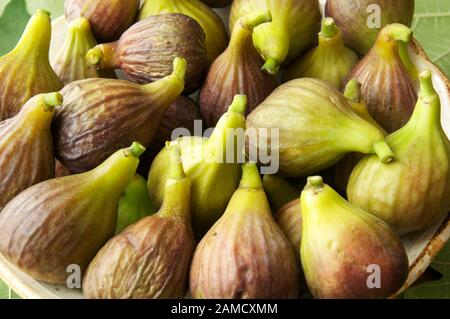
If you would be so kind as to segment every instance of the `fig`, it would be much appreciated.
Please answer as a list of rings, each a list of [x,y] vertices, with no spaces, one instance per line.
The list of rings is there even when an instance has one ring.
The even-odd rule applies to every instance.
[[[310,175],[330,167],[340,160],[347,152],[376,153],[382,162],[392,161],[394,155],[385,140],[382,132],[372,124],[363,119],[354,112],[345,97],[328,83],[319,79],[304,78],[290,81],[280,86],[259,106],[247,117],[246,125],[249,132],[247,142],[248,147],[247,152],[252,159],[255,154],[279,154],[279,174],[284,177],[300,177]],[[278,131],[277,140],[272,140],[272,134],[265,134],[273,129]]]
[[[159,15],[165,13],[178,13],[186,15],[192,18],[198,22],[202,28],[205,34],[206,40],[207,55],[209,63],[212,63],[226,48],[228,41],[228,36],[222,20],[210,7],[198,0],[149,0],[144,2],[139,15],[139,20],[142,20],[150,16]]]
[[[191,267],[190,280],[190,290],[193,298],[216,299],[268,299],[297,298],[299,291],[299,270],[295,260],[294,253],[289,243],[273,219],[267,198],[265,194],[256,164],[249,163],[242,166],[242,178],[238,189],[233,195],[224,214],[208,232],[200,242],[195,252]]]
[[[201,27],[194,19],[182,14],[162,14],[156,16],[152,16],[133,25],[122,35],[118,41],[99,45],[89,51],[86,56],[87,62],[103,70],[114,69],[121,69],[131,81],[141,84],[146,84],[157,80],[169,75],[172,71],[172,62],[175,57],[182,56],[187,60],[187,65],[185,85],[185,93],[189,94],[200,88],[206,75],[207,61],[207,52],[205,44],[205,36]]]
[[[431,72],[426,71],[420,74],[420,89],[419,98],[410,121],[401,129],[390,135],[386,139],[396,154],[396,160],[388,165],[381,165],[373,158],[369,156],[361,160],[352,172],[347,190],[348,197],[351,203],[379,217],[390,225],[401,235],[416,231],[424,230],[438,222],[447,215],[450,209],[450,143],[443,130],[440,122],[441,110],[439,97],[433,87]]]
[[[190,219],[190,193],[191,183],[183,171],[178,145],[170,146],[171,159],[169,177],[165,186],[165,196],[163,205],[157,214],[145,218],[126,229],[120,234],[110,240],[100,251],[89,266],[84,279],[83,291],[87,298],[115,299],[119,298],[138,299],[163,298],[183,298],[186,292],[190,264],[195,245]]]
[[[4,56],[0,57],[0,121],[10,118],[17,114],[22,106],[32,97],[41,93],[46,93],[58,91],[64,86],[57,76],[50,65],[49,58],[49,50],[51,35],[51,29],[50,12],[43,10],[37,10],[37,12],[31,17],[21,38],[15,48]]]
[[[202,0],[202,2],[203,2],[210,6],[215,8],[219,8],[229,6],[232,2],[234,0]]]
[[[118,218],[116,228],[116,234],[121,233],[126,228],[147,216],[152,215],[157,212],[148,195],[147,186],[147,180],[138,174],[136,174],[131,182],[126,187],[119,201]]]
[[[298,192],[288,181],[281,177],[276,175],[272,175],[266,174],[263,178],[263,186],[272,208],[276,212],[283,206],[293,200],[298,198]]]
[[[132,180],[139,162],[139,157],[145,149],[138,143],[133,143],[131,147],[117,151],[103,163],[93,170],[82,174],[68,176],[45,181],[31,187],[20,194],[7,204],[0,215],[0,253],[16,266],[34,279],[56,284],[64,284],[71,274],[68,270],[77,268],[83,273],[98,251],[114,233],[116,225],[119,197],[128,183]]]
[[[69,22],[81,17],[84,17],[88,19],[91,25],[92,31],[97,41],[107,42],[116,40],[134,23],[137,16],[140,4],[140,0],[66,0],[64,7],[66,16]]]
[[[204,85],[201,91],[199,101],[201,113],[206,123],[209,127],[214,127],[219,119],[226,111],[233,98],[237,94],[243,94],[247,95],[248,101],[247,113],[249,113],[261,103],[276,87],[277,83],[274,77],[261,71],[261,66],[265,63],[254,48],[251,37],[253,28],[264,23],[271,21],[271,16],[269,11],[262,11],[247,15],[239,20],[235,25],[228,48],[215,60],[210,69]]]
[[[55,172],[54,176],[57,177],[62,177],[71,175],[71,173],[61,162],[56,159],[55,160]]]
[[[150,144],[165,112],[170,105],[174,102],[184,89],[184,76],[187,62],[182,58],[174,58],[174,69],[172,74],[158,81],[145,85],[139,85],[124,80],[95,78],[72,82],[61,91],[64,97],[64,102],[56,115],[53,127],[54,132],[57,158],[72,172],[77,173],[84,172],[97,166],[118,149],[122,148],[135,140],[146,146]]]
[[[386,131],[391,132],[395,131],[403,126],[410,118],[417,100],[417,92],[414,80],[410,75],[399,53],[399,41],[406,45],[410,40],[412,35],[412,31],[404,25],[398,24],[393,24],[385,27],[381,30],[374,46],[370,51],[355,67],[349,75],[349,79],[356,78],[362,85],[362,95],[368,106],[371,115]],[[407,59],[407,54],[402,57]]]
[[[341,89],[344,81],[353,68],[359,60],[357,54],[345,46],[342,37],[341,31],[336,25],[332,18],[326,18],[322,20],[322,27],[318,39],[318,46],[308,52],[288,68],[284,76],[284,81],[305,77],[321,79],[330,83],[337,89]]]
[[[325,11],[325,15],[334,18],[338,26],[342,29],[345,42],[352,49],[363,55],[369,51],[375,42],[377,35],[381,28],[389,24],[396,23],[401,23],[411,27],[414,11],[414,0],[400,0],[396,1],[388,0],[355,0],[351,1],[333,0],[328,0],[326,4]]]
[[[267,24],[263,24],[255,28],[253,34],[253,42],[255,47],[266,62],[261,69],[270,74],[276,74],[284,61],[287,64],[299,57],[304,51],[313,47],[317,40],[315,36],[320,29],[320,25],[321,15],[318,1],[314,0],[286,0],[282,1],[262,0],[235,0],[233,2],[230,17],[230,29],[232,29],[240,18],[250,13],[268,9],[272,15],[272,22]]]
[[[63,83],[67,84],[74,81],[90,78],[97,78],[101,77],[110,78],[115,78],[115,72],[108,70],[97,70],[97,68],[87,63],[85,57],[86,53],[97,44],[91,32],[89,21],[85,18],[79,18],[72,21],[69,25],[68,33],[64,44],[61,48],[59,52],[51,63],[53,68]]]
[[[194,233],[198,237],[202,237],[224,212],[231,197],[238,186],[241,175],[241,169],[237,157],[243,153],[243,143],[237,143],[235,139],[239,132],[244,131],[245,123],[245,111],[247,100],[245,95],[237,95],[234,99],[227,112],[222,117],[210,137],[206,138],[194,136],[190,137],[181,137],[172,142],[180,145],[184,171],[192,183],[191,208]],[[157,207],[162,206],[164,195],[164,186],[168,178],[169,151],[165,147],[153,161],[148,177],[148,187],[150,198]],[[216,183],[220,180],[220,186]]]
[[[63,96],[59,93],[48,93],[38,95],[29,100],[22,108],[18,114],[11,118],[0,123],[0,211],[13,198],[18,194],[29,187],[46,180],[53,178],[55,173],[55,166],[53,141],[51,133],[51,125],[54,113],[54,107],[61,104]]]
[[[276,222],[289,241],[294,250],[299,261],[300,256],[299,252],[301,240],[302,228],[302,221],[300,200],[298,198],[291,201],[283,206],[275,213],[274,218]]]
[[[350,204],[330,187],[324,183],[320,176],[309,177],[307,184],[300,197],[302,217],[301,260],[308,287],[315,298],[326,299],[351,299],[388,298],[400,289],[408,276],[408,257],[401,241],[390,227],[385,222],[363,210]]]

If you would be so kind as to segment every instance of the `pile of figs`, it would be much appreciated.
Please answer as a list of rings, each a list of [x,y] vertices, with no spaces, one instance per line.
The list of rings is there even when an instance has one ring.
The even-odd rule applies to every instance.
[[[17,46],[0,60],[0,254],[30,277],[48,283],[66,285],[75,277],[71,270],[78,268],[82,291],[86,298],[387,298],[395,295],[403,286],[408,276],[410,262],[400,236],[423,231],[443,220],[450,210],[450,143],[441,126],[441,105],[429,69],[419,73],[407,50],[413,38],[411,27],[414,0],[328,0],[322,20],[319,0],[145,0],[65,0],[65,15],[70,26],[57,54],[49,58],[52,29],[50,13],[39,9],[31,18]],[[229,29],[212,8],[231,6]],[[381,15],[376,28],[365,24],[378,7]],[[277,166],[275,172],[263,171],[269,165]]]

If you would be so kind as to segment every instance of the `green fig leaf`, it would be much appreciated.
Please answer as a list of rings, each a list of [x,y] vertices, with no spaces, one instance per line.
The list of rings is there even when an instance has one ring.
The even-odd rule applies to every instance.
[[[13,49],[21,35],[30,17],[30,16],[26,10],[26,5],[25,0],[0,0],[0,12],[3,7],[3,13],[0,19],[0,56],[4,55],[12,49]]]

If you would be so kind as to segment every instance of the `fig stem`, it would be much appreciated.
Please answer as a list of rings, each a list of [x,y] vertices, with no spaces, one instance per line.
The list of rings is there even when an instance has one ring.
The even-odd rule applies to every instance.
[[[278,71],[280,67],[280,65],[278,61],[276,59],[272,58],[267,58],[264,65],[263,65],[261,69],[265,72],[271,75],[275,75]]]
[[[339,31],[339,29],[335,23],[334,19],[330,17],[329,17],[322,19],[322,25],[321,30],[319,34],[319,36],[330,38],[334,37]]]
[[[182,57],[176,57],[173,61],[173,71],[171,75],[170,76],[181,81],[184,81],[187,67],[187,60]]]
[[[181,158],[180,148],[178,144],[176,143],[171,143],[169,142],[165,145],[169,147],[170,157],[170,179],[180,180],[186,177],[185,173],[183,169]]]
[[[320,176],[311,176],[307,178],[307,185],[314,188],[320,188],[324,186],[324,182],[322,177]]]
[[[45,105],[45,110],[48,111],[53,110],[55,106],[59,106],[61,105],[63,101],[63,97],[61,93],[57,92],[51,92],[53,93],[48,93],[43,95],[43,101]]]
[[[383,140],[373,145],[374,153],[380,158],[381,162],[386,164],[391,162],[395,159],[395,155],[390,147],[387,143],[387,142]]]
[[[89,20],[83,17],[81,17],[74,20],[69,24],[69,28],[71,31],[74,30],[89,31],[90,33],[90,25]]]
[[[50,17],[51,15],[52,14],[48,11],[44,9],[37,9],[35,14],[41,14],[46,15]]]
[[[400,41],[408,44],[411,39],[412,35],[412,30],[406,26],[402,24],[396,23],[389,25],[385,27],[385,31],[388,36],[397,41]]]
[[[356,78],[353,78],[347,83],[345,87],[344,94],[345,98],[351,102],[357,103],[361,101],[361,85]]]
[[[103,61],[104,57],[103,52],[99,46],[98,46],[94,48],[93,48],[87,52],[86,56],[86,60],[89,64],[93,65],[97,65],[101,63]]]
[[[269,10],[264,10],[266,11],[260,11],[248,14],[241,18],[239,24],[242,28],[252,31],[255,27],[263,23],[271,22],[272,20],[272,16]]]
[[[408,52],[408,49],[409,43],[400,42],[398,45],[398,51],[400,58],[402,61],[410,76],[413,80],[417,80],[418,76],[418,72],[416,67],[414,63],[412,61],[410,56]]]
[[[130,146],[128,150],[131,155],[136,158],[138,158],[144,153],[146,149],[143,145],[138,142],[133,142],[131,146]]]
[[[247,103],[247,96],[245,95],[235,95],[233,99],[232,104],[229,106],[228,111],[231,112],[243,114],[245,114]]]
[[[432,79],[432,75],[431,71],[427,70],[420,73],[419,77],[420,81],[420,92],[419,94],[421,99],[424,98],[431,96],[436,96],[437,94],[433,86]]]
[[[246,163],[242,165],[242,177],[240,183],[240,188],[249,188],[254,189],[263,188],[263,186],[257,165],[254,163]]]

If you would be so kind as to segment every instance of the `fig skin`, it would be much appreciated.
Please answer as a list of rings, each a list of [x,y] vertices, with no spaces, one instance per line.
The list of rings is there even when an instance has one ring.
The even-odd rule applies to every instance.
[[[394,155],[386,143],[382,132],[373,125],[360,117],[353,110],[343,95],[325,81],[315,79],[305,78],[290,81],[280,86],[261,104],[247,117],[246,126],[248,131],[254,133],[255,137],[247,140],[247,154],[252,157],[256,154],[268,154],[279,153],[279,174],[283,177],[303,177],[327,169],[339,161],[345,154],[353,152],[370,153],[376,153],[384,163],[392,160]],[[279,142],[270,140],[270,134],[266,137],[261,135],[261,128],[279,130]],[[268,143],[256,143],[260,139]]]
[[[205,35],[201,27],[194,19],[182,14],[162,14],[156,16],[152,16],[133,25],[122,35],[118,41],[99,45],[89,51],[86,56],[88,63],[95,65],[100,69],[106,70],[111,69],[121,69],[131,81],[141,84],[146,84],[160,79],[172,73],[172,62],[174,58],[182,56],[187,60],[187,67],[185,81],[185,94],[193,93],[200,88],[207,73],[207,51],[205,43]]]
[[[430,71],[424,71],[419,78],[421,83],[418,103],[410,120],[404,127],[387,137],[387,141],[392,147],[397,156],[397,160],[388,165],[380,165],[371,157],[364,157],[353,170],[347,189],[348,197],[351,203],[379,217],[392,226],[398,234],[402,235],[413,232],[424,230],[438,222],[447,215],[450,210],[450,143],[441,126],[441,110],[439,97],[433,87]]]
[[[415,84],[399,53],[399,41],[405,44],[409,43],[413,32],[405,26],[398,24],[393,24],[385,27],[380,32],[374,47],[355,67],[349,75],[349,79],[356,78],[362,85],[362,95],[368,106],[371,115],[384,129],[390,133],[395,131],[403,126],[411,117],[417,98],[417,92]]]
[[[0,123],[0,176],[2,176],[0,183],[0,212],[5,205],[18,194],[24,190],[40,182],[53,178],[55,173],[54,168],[55,166],[53,140],[51,133],[51,123],[53,119],[54,111],[54,107],[62,103],[62,95],[59,93],[49,93],[35,96],[26,103],[17,115]]]
[[[314,297],[322,299],[350,299],[387,298],[394,294],[402,287],[408,275],[408,257],[401,241],[386,223],[365,211],[351,205],[330,187],[323,183],[322,177],[317,176],[308,178],[308,182],[300,197],[302,218],[301,257],[303,269],[307,283]],[[376,288],[369,288],[370,276],[377,274],[367,268],[371,265],[378,265],[379,269],[380,286]]]
[[[135,22],[138,12],[140,4],[140,0],[65,0],[65,14],[69,22],[81,17],[84,17],[88,19],[91,25],[92,31],[97,41],[104,42],[115,41]]]
[[[269,11],[262,11],[249,14],[242,18],[236,24],[233,30],[230,43],[226,50],[215,60],[210,69],[207,77],[200,94],[199,102],[202,115],[206,123],[210,127],[214,127],[217,123],[221,116],[225,113],[233,98],[237,94],[246,94],[248,101],[247,114],[257,107],[277,86],[277,82],[274,77],[261,71],[261,67],[265,62],[254,49],[251,36],[253,28],[264,23],[271,21],[271,16]]]
[[[114,71],[106,70],[99,70],[94,66],[88,64],[85,58],[85,56],[89,50],[97,45],[97,43],[91,32],[89,21],[85,18],[77,18],[70,23],[67,36],[64,44],[57,55],[50,63],[58,76],[64,84],[67,84],[74,81],[92,78],[115,78],[115,74]]]
[[[55,172],[54,176],[57,177],[62,177],[71,175],[71,172],[60,162],[56,159],[55,160]]]
[[[300,256],[298,253],[300,248],[302,228],[302,224],[301,209],[300,201],[298,198],[291,201],[283,206],[275,213],[274,218],[276,222],[289,241],[296,254],[297,259],[299,260]]]
[[[10,118],[17,114],[21,108],[30,98],[41,93],[46,93],[58,91],[64,86],[57,76],[50,65],[49,58],[49,50],[51,35],[51,27],[50,12],[43,10],[37,10],[35,14],[31,17],[21,38],[15,48],[4,56],[0,57],[0,121]]]
[[[263,183],[264,189],[269,200],[272,210],[276,212],[282,207],[293,200],[298,198],[299,191],[298,191],[286,180],[279,176],[275,175],[267,175],[269,174],[263,176]]]
[[[52,179],[35,185],[21,193],[7,204],[0,215],[0,253],[21,270],[36,280],[57,284],[65,284],[70,275],[67,271],[67,267],[71,265],[78,265],[83,273],[89,263],[98,251],[113,234],[116,225],[118,204],[120,195],[133,177],[139,162],[138,158],[145,149],[138,143],[134,143],[130,148],[119,150],[98,167],[87,173]]]
[[[288,241],[274,221],[271,212],[256,165],[252,164],[244,164],[242,170],[242,178],[239,189],[233,195],[224,214],[209,231],[201,241],[196,249],[191,267],[190,280],[190,290],[193,298],[214,299],[268,299],[297,298],[299,291],[299,270],[295,260],[294,253]]]
[[[220,8],[230,6],[233,0],[202,0],[202,2],[203,2],[210,6],[214,8]]]
[[[396,1],[388,0],[356,0],[350,1],[332,0],[328,0],[325,9],[325,15],[334,18],[338,26],[342,29],[345,42],[352,49],[363,55],[367,53],[372,47],[375,42],[380,29],[389,24],[396,23],[400,23],[410,27],[412,23],[414,11],[414,0],[400,0]],[[368,19],[372,12],[367,12],[369,5],[378,5],[381,9],[381,23],[380,28],[370,28],[368,25]]]
[[[232,30],[238,20],[250,13],[265,10],[270,10],[273,19],[271,23],[261,25],[255,28],[253,35],[253,42],[255,47],[266,62],[262,68],[265,72],[273,75],[277,73],[282,63],[289,64],[301,55],[305,51],[313,47],[317,42],[315,35],[319,32],[321,16],[318,1],[314,0],[286,0],[282,1],[264,0],[234,0],[232,6],[230,17],[230,30]]]
[[[175,58],[174,63],[174,70],[171,75],[158,81],[143,86],[122,80],[110,79],[90,79],[73,82],[68,85],[61,91],[64,97],[64,102],[56,116],[53,127],[57,157],[70,171],[75,173],[84,172],[95,167],[118,149],[128,145],[135,139],[145,146],[150,144],[166,110],[178,97],[184,89],[184,76],[187,62],[182,58]]]
[[[145,19],[151,16],[158,15],[165,13],[177,13],[186,15],[192,18],[198,22],[204,31],[206,39],[207,57],[210,64],[224,51],[228,43],[228,37],[227,32],[222,20],[210,7],[198,0],[149,0],[144,2],[139,15],[139,20]]]
[[[184,173],[180,159],[179,147],[170,145],[171,157],[170,177],[167,182],[164,203],[157,214],[145,218],[124,230],[121,234],[111,239],[100,251],[89,266],[83,285],[83,291],[86,297],[90,298],[113,299],[121,298],[138,299],[163,298],[181,298],[185,296],[190,264],[195,245],[193,234],[190,222],[190,191],[191,183]]]

